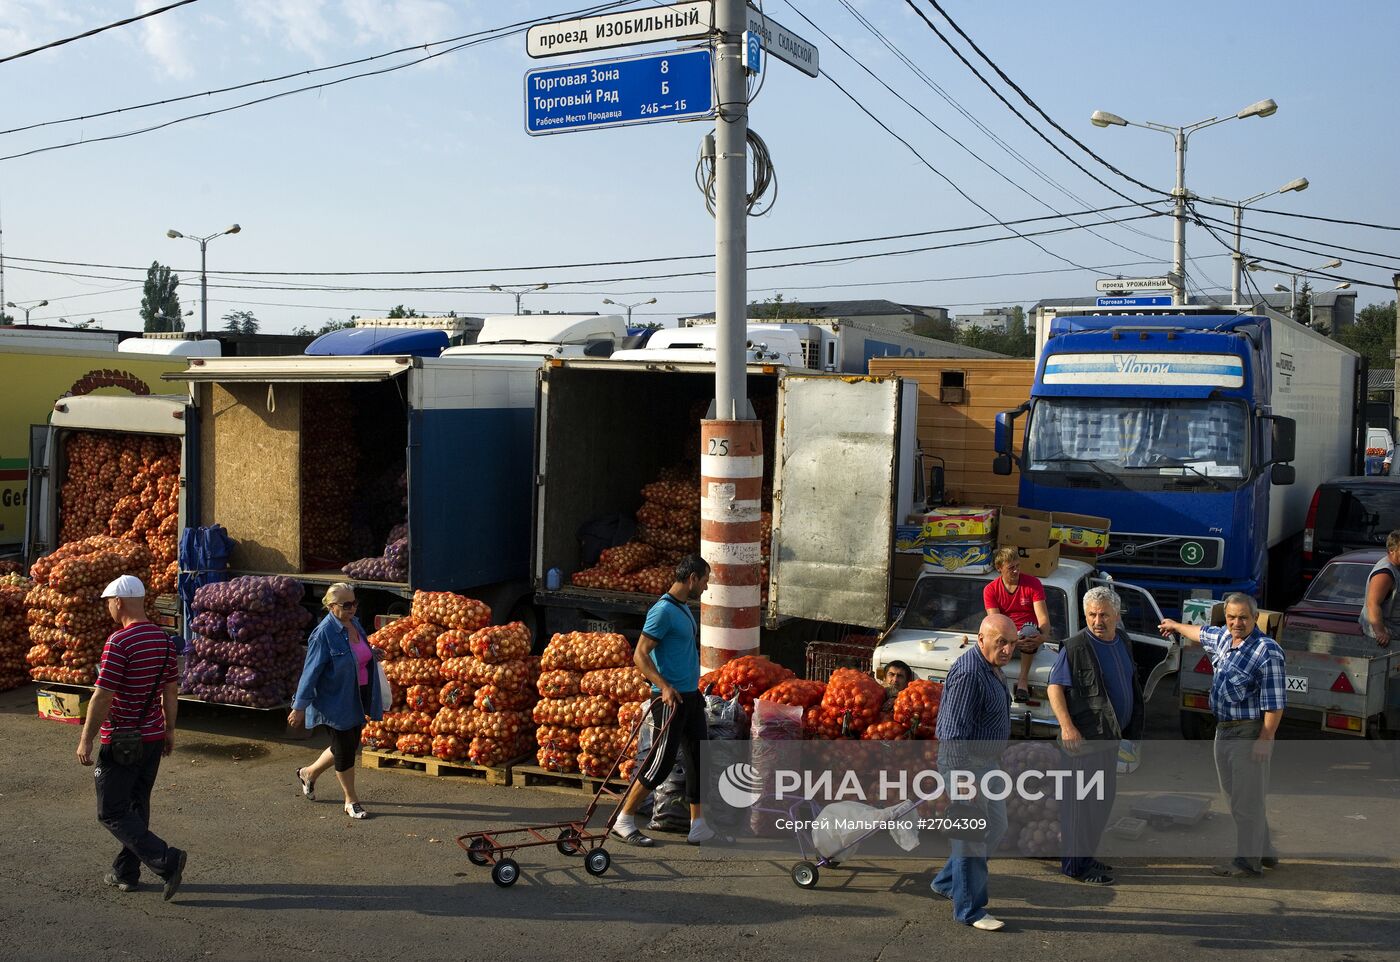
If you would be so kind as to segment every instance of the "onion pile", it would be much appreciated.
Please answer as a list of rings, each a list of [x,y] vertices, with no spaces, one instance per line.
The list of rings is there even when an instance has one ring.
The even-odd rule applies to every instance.
[[[102,534],[70,542],[36,561],[31,570],[35,582],[24,598],[31,646],[25,656],[31,679],[89,686],[94,682],[105,639],[116,629],[100,596],[101,588],[122,574],[136,575],[148,587],[147,616],[153,617],[149,550],[143,545]]]
[[[303,387],[300,461],[301,493],[301,531],[302,551],[305,556],[337,564],[348,556],[351,530],[350,514],[360,458],[356,435],[350,420],[353,409],[351,390],[347,384],[308,384]]]
[[[491,619],[491,610],[484,602],[447,592],[434,592],[416,591],[412,603],[412,616],[421,623],[433,623],[446,628],[453,628],[474,632],[488,625]]]
[[[826,690],[826,682],[798,679],[789,679],[774,686],[760,696],[763,700],[806,709],[821,702]]]
[[[1021,853],[1032,856],[1059,855],[1059,802],[1054,796],[1054,785],[1043,777],[1025,773],[1052,771],[1063,767],[1058,750],[1050,743],[1024,741],[1012,744],[1002,755],[1001,767],[1019,788],[1007,800],[1008,838],[1015,839]]]
[[[480,660],[487,663],[499,663],[522,658],[530,654],[532,642],[528,627],[523,622],[513,622],[505,625],[484,627],[470,635],[469,641],[470,653]]]
[[[101,535],[116,537],[144,546],[150,552],[153,572],[150,589],[155,595],[174,592],[178,570],[177,554],[180,441],[175,438],[104,432],[72,432],[65,440],[66,476],[59,489],[61,544]]]
[[[396,736],[386,730],[381,722],[367,721],[362,731],[361,744],[371,749],[391,749],[395,747]]]
[[[541,767],[558,772],[578,771],[591,777],[606,777],[630,735],[632,725],[620,726],[619,717],[624,710],[633,724],[641,708],[630,708],[650,698],[650,685],[633,664],[631,646],[621,634],[573,632],[555,635],[540,658],[543,669],[536,686],[543,699],[534,708],[533,717],[538,724],[536,760]]]
[[[0,575],[0,690],[8,690],[26,683],[31,680],[24,656],[31,646],[28,632],[25,609],[25,599],[29,589],[29,580],[16,573]]]
[[[196,590],[191,609],[192,650],[181,685],[181,693],[213,703],[269,708],[289,702],[296,687],[304,660],[304,642],[311,615],[301,604],[305,589],[301,583],[287,576],[246,576],[205,585]]]

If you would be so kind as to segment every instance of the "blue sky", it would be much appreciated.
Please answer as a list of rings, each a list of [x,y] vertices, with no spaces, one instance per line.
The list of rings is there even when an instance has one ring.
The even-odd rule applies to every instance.
[[[0,219],[4,230],[5,300],[52,302],[32,319],[97,319],[110,329],[136,329],[143,271],[156,258],[179,271],[184,308],[198,310],[198,247],[165,235],[166,229],[206,235],[239,221],[243,232],[210,243],[210,326],[225,312],[251,309],[268,332],[385,312],[399,302],[426,313],[511,314],[512,296],[481,291],[275,290],[279,287],[453,287],[547,283],[552,289],[524,298],[534,310],[607,310],[601,300],[659,301],[634,315],[664,322],[714,308],[710,275],[623,281],[617,278],[710,270],[710,260],[567,269],[556,265],[712,253],[714,227],[693,181],[697,149],[708,123],[670,123],[531,138],[524,133],[522,75],[532,66],[522,34],[456,51],[405,69],[116,140],[0,160]],[[1197,134],[1187,157],[1187,187],[1201,195],[1239,199],[1307,176],[1311,189],[1262,201],[1259,207],[1400,226],[1395,186],[1398,4],[1235,3],[945,2],[947,12],[1047,113],[1106,160],[1157,189],[1172,186],[1171,138],[1154,130],[1091,127],[1087,117],[1100,108],[1132,120],[1184,125],[1273,97],[1280,111],[1268,119],[1233,120]],[[750,116],[774,158],[778,192],[772,212],[749,221],[750,250],[970,226],[1125,203],[1058,155],[996,100],[901,0],[846,0],[947,96],[916,75],[838,0],[766,0],[766,13],[819,47],[823,69],[923,156],[923,162],[829,83],[772,60]],[[319,67],[583,7],[583,0],[497,3],[420,0],[204,0],[156,17],[0,66],[0,127],[8,129],[105,111]],[[1096,276],[1163,274],[1170,263],[1171,221],[1157,219],[1039,238],[1050,254],[1020,240],[814,266],[759,269],[766,265],[1004,235],[1005,230],[750,256],[749,299],[883,298],[962,311],[1091,293]],[[1249,213],[1244,225],[1306,237],[1307,254],[1246,241],[1246,251],[1313,268],[1343,245],[1391,256],[1342,253],[1341,276],[1387,285],[1400,263],[1400,234]],[[345,75],[343,70],[172,105],[0,135],[0,156],[91,140]],[[158,3],[0,1],[0,57],[113,21]],[[1218,242],[1194,226],[1188,233],[1191,281],[1202,290],[1229,286],[1230,260]],[[1049,127],[985,68],[985,74],[1067,153],[1136,201],[1154,198],[1108,171]],[[275,277],[262,272],[444,270],[524,268],[437,276]],[[838,43],[949,134],[941,134],[837,48]],[[956,103],[1045,176],[1030,171],[949,103]],[[1391,299],[1388,291],[1357,285],[1359,305]],[[995,216],[969,203],[927,166],[935,167]],[[370,70],[423,56],[422,50],[359,67]],[[947,31],[926,0],[913,3]],[[1255,275],[1264,290],[1287,277]],[[63,261],[111,267],[73,267],[35,262]]]

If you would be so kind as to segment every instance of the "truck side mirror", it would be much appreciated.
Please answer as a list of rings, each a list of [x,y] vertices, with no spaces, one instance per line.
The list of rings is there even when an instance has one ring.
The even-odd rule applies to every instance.
[[[1003,453],[996,456],[993,462],[993,473],[1000,476],[1009,476],[1012,472],[1012,459],[1010,454]]]
[[[1294,419],[1275,415],[1271,420],[1272,431],[1271,446],[1271,459],[1276,462],[1291,462],[1295,456],[1296,424]]]
[[[1296,479],[1296,470],[1294,466],[1290,464],[1274,463],[1271,467],[1271,471],[1270,480],[1272,485],[1292,485]]]
[[[995,416],[994,439],[994,450],[1001,456],[1007,456],[1009,465],[1009,456],[1012,448],[1011,439],[1012,412],[1000,412]],[[1009,473],[1009,469],[1005,472],[998,471],[998,473]]]

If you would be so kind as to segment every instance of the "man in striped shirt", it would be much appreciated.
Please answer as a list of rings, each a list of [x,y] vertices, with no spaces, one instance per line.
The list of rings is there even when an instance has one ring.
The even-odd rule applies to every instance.
[[[142,863],[164,881],[164,899],[172,898],[181,884],[187,853],[168,844],[149,830],[150,798],[162,757],[173,751],[178,692],[176,653],[169,635],[146,619],[144,607],[145,587],[137,577],[124,575],[111,582],[102,593],[110,615],[120,628],[109,636],[104,648],[93,695],[75,754],[84,767],[94,764],[93,740],[100,739],[94,774],[98,804],[98,819],[123,845],[103,881],[124,892],[137,890]],[[136,764],[122,765],[115,760],[110,744],[113,730],[136,729],[141,732],[142,750]]]
[[[1266,809],[1272,747],[1286,707],[1285,657],[1279,644],[1256,628],[1258,609],[1254,598],[1242,593],[1231,593],[1224,598],[1225,626],[1204,627],[1188,625],[1168,619],[1158,627],[1165,636],[1175,632],[1203,647],[1213,667],[1209,705],[1217,720],[1214,750],[1219,782],[1229,801],[1237,832],[1236,858],[1211,870],[1217,875],[1234,878],[1258,878],[1264,868],[1274,869],[1279,862],[1271,840]]]
[[[1017,627],[1006,615],[988,615],[979,626],[977,643],[955,661],[946,677],[935,731],[940,746],[939,767],[944,773],[968,770],[978,777],[997,767],[1010,734],[1010,698],[1002,668],[1009,663],[1018,643]],[[981,842],[952,840],[951,855],[930,886],[936,894],[953,902],[955,920],[983,931],[998,931],[1005,924],[988,914],[988,855],[996,850],[1007,827],[1005,799],[979,800],[986,818],[986,834]]]

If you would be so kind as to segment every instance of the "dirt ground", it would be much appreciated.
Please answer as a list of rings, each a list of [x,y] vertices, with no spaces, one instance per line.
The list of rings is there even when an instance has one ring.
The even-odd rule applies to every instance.
[[[1119,863],[1119,885],[1098,889],[1059,878],[1050,861],[998,859],[991,870],[992,911],[1009,924],[1001,933],[981,933],[952,922],[948,904],[930,896],[928,858],[862,855],[842,868],[825,871],[816,890],[800,890],[788,879],[793,859],[756,850],[695,848],[670,835],[650,851],[611,844],[612,869],[599,879],[549,847],[521,853],[522,879],[502,890],[454,844],[457,834],[495,826],[574,817],[586,804],[585,796],[487,785],[478,779],[422,777],[392,770],[359,772],[362,797],[374,817],[358,823],[345,818],[330,778],[320,784],[321,802],[301,799],[292,772],[311,758],[314,745],[288,739],[278,716],[196,706],[183,708],[176,752],[163,765],[153,801],[153,828],[191,854],[178,898],[164,903],[154,880],[128,895],[101,884],[115,844],[96,822],[92,774],[73,758],[78,728],[37,719],[33,686],[0,695],[0,744],[6,745],[0,776],[0,905],[5,959],[219,960],[631,959],[653,957],[777,960],[805,956],[878,960],[1031,957],[1041,960],[1156,958],[1304,959],[1343,962],[1400,958],[1400,860],[1390,857],[1292,861],[1258,881],[1225,883],[1208,875],[1206,862],[1140,858]],[[1378,833],[1393,839],[1400,814],[1400,783],[1358,807]]]

